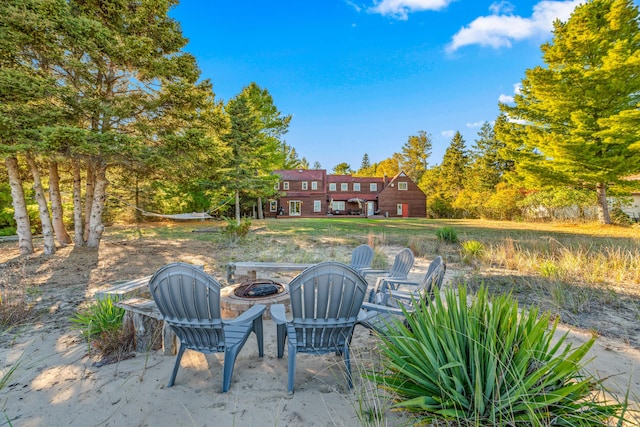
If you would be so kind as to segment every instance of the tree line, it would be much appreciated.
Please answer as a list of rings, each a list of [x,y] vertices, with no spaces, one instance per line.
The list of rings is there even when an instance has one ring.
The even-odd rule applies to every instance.
[[[366,153],[356,174],[383,176],[392,176],[402,169],[426,192],[429,201],[428,212],[435,217],[480,217],[510,219],[541,207],[548,211],[558,207],[575,206],[580,213],[595,205],[599,222],[611,224],[607,193],[620,199],[639,184],[627,179],[640,173],[640,38],[638,9],[631,0],[593,0],[578,6],[567,22],[555,21],[552,40],[541,46],[544,65],[527,70],[513,103],[500,103],[500,114],[493,123],[483,125],[473,146],[469,149],[459,131],[454,135],[440,165],[426,168],[432,144],[430,135],[423,131],[409,138],[400,152],[372,166]],[[350,165],[341,162],[334,170],[335,174],[351,171]]]
[[[14,225],[21,253],[33,253],[32,232],[36,223],[43,236],[45,254],[53,253],[57,243],[98,248],[106,224],[115,216],[127,212],[138,217],[146,211],[169,213],[205,211],[235,215],[236,222],[247,212],[260,217],[264,199],[276,196],[274,170],[310,167],[284,139],[292,118],[278,110],[268,90],[252,82],[226,103],[216,98],[211,81],[201,78],[195,58],[183,50],[186,43],[178,23],[167,15],[176,0],[8,0],[0,4],[0,153],[6,166],[0,173],[0,226]],[[523,206],[573,204],[580,206],[596,205],[601,222],[611,223],[606,194],[623,194],[633,184],[623,178],[640,172],[640,41],[638,9],[631,0],[592,0],[577,7],[567,22],[555,21],[552,40],[541,46],[544,65],[527,70],[513,103],[500,104],[501,113],[493,123],[485,123],[469,148],[459,132],[454,135],[440,165],[430,166],[431,136],[426,130],[410,136],[399,152],[375,164],[365,154],[357,171],[342,162],[332,172],[371,176],[392,176],[403,170],[427,193],[429,214],[439,217],[465,217],[512,218],[521,214]],[[65,225],[73,224],[73,242]]]

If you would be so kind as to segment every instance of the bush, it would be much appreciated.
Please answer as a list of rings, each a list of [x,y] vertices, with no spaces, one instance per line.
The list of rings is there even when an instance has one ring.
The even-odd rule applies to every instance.
[[[225,235],[233,239],[234,241],[241,237],[245,236],[249,233],[251,225],[251,219],[246,217],[241,220],[239,225],[236,220],[232,218],[225,218],[227,223],[222,230]]]
[[[480,242],[476,240],[469,240],[462,243],[461,253],[463,261],[467,262],[471,262],[475,259],[482,257],[485,251],[484,245]]]
[[[618,225],[628,226],[632,224],[632,222],[630,216],[623,211],[623,210],[619,208],[615,208],[611,210],[610,215],[612,223]]]
[[[436,236],[439,240],[444,241],[450,243],[454,243],[458,242],[458,238],[457,231],[452,227],[443,227],[436,230]]]
[[[105,298],[100,300],[83,310],[75,314],[70,321],[74,323],[76,329],[80,330],[84,338],[87,339],[90,349],[94,349],[103,356],[107,356],[120,353],[131,349],[133,345],[134,332],[131,324],[123,328],[123,318],[126,311],[122,308],[118,307],[113,304],[113,300],[109,298]]]
[[[575,349],[566,342],[566,333],[553,343],[558,320],[549,328],[550,313],[539,316],[538,309],[520,313],[516,300],[510,295],[499,296],[490,301],[486,288],[482,286],[469,306],[466,287],[457,290],[447,289],[444,297],[436,293],[432,306],[420,301],[419,309],[407,317],[407,325],[396,324],[396,333],[382,336],[380,346],[387,372],[368,377],[396,397],[395,407],[415,412],[427,423],[437,425],[441,422],[465,426],[490,425],[600,425],[622,417],[624,404],[605,402],[600,381],[584,372],[581,361],[595,341],[595,337]]]

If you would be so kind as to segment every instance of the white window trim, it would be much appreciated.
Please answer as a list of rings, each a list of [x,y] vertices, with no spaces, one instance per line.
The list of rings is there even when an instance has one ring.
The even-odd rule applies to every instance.
[[[404,191],[408,190],[408,183],[406,182],[398,182],[398,190],[400,191]]]
[[[318,186],[318,185],[317,181],[312,181],[311,184],[311,189],[313,190],[317,190]]]
[[[353,191],[356,192],[356,191],[359,192],[361,191],[361,187],[360,183],[353,183]]]
[[[322,204],[320,200],[314,200],[314,212],[321,212],[322,208]]]
[[[341,190],[339,191],[348,191],[348,183],[341,183],[341,188],[340,186]]]
[[[308,182],[304,181],[302,183],[302,190],[308,190]]]
[[[397,215],[402,215],[403,213],[403,208],[401,203],[398,203],[397,206]]]
[[[377,192],[377,183],[371,183],[369,184],[370,188],[370,192]]]
[[[274,201],[270,201],[270,212],[277,212],[277,201],[273,200]]]
[[[283,190],[289,190],[289,182],[285,181],[284,183],[283,181]]]
[[[337,186],[336,188],[336,183],[330,183],[329,186],[329,191],[338,191],[336,190]]]

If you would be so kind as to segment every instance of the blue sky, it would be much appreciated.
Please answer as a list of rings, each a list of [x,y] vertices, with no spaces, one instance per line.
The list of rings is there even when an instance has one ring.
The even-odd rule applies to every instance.
[[[237,94],[252,81],[269,91],[280,112],[294,116],[284,140],[312,165],[317,161],[329,172],[337,163],[346,162],[358,170],[365,152],[374,164],[400,151],[407,138],[423,130],[432,135],[433,147],[430,165],[439,164],[455,131],[460,131],[471,148],[482,123],[495,120],[498,114],[498,101],[511,98],[526,69],[542,64],[540,45],[549,39],[554,18],[566,20],[579,1],[389,0],[361,1],[326,0],[322,1],[289,0],[255,1],[183,0],[170,14],[181,23],[183,33],[189,40],[186,50],[196,56],[203,78],[211,79],[217,99],[227,101]]]

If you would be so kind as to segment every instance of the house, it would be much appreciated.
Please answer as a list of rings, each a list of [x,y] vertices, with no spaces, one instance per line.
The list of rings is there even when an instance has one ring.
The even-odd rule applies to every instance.
[[[403,171],[390,180],[386,177],[356,177],[349,175],[327,175],[326,170],[300,170],[278,170],[273,172],[281,178],[275,186],[281,196],[268,201],[265,217],[293,216],[310,217],[321,217],[341,215],[364,216],[382,215],[386,217],[426,217],[426,195]]]
[[[630,192],[630,196],[631,200],[630,203],[621,206],[622,211],[626,213],[630,218],[636,222],[640,221],[640,191],[635,190]],[[637,174],[626,177],[625,180],[630,181],[636,181],[640,182],[640,174]]]

